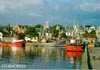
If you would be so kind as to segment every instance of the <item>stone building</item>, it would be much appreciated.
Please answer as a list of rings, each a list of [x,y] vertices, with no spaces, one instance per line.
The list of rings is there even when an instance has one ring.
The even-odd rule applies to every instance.
[[[24,35],[26,28],[25,26],[22,26],[18,24],[15,24],[13,27],[13,36],[15,37],[19,37],[20,35]]]

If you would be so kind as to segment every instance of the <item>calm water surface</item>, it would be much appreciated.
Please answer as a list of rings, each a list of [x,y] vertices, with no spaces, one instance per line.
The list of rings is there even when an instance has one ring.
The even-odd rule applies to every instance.
[[[82,53],[80,52],[75,53],[71,52],[67,52],[65,49],[65,48],[49,47],[34,47],[36,46],[32,47],[32,46],[30,47],[28,46],[24,48],[18,47],[20,48],[14,47],[12,49],[8,47],[3,49],[2,48],[2,53],[0,48],[0,68],[3,68],[5,69],[12,68],[10,69],[14,68],[31,69],[80,69],[81,63],[81,59]]]

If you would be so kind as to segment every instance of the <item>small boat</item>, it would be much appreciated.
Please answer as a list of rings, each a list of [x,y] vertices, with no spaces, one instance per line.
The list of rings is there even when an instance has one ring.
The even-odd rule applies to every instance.
[[[70,44],[66,44],[66,50],[69,51],[80,52],[81,51],[82,53],[82,44],[81,46],[80,42],[76,41],[78,40],[72,39],[70,40]]]
[[[82,52],[82,45],[75,45],[67,44],[66,46],[66,50],[69,51],[78,52]]]
[[[24,40],[13,40],[12,42],[12,46],[21,47],[22,47],[23,41]]]
[[[54,46],[54,42],[49,42],[51,43],[36,43],[33,45],[37,46],[35,45],[40,46],[46,46],[51,47],[49,46]]]
[[[10,42],[2,41],[1,44],[2,48],[10,46],[9,47],[13,46],[12,45],[12,42]]]
[[[14,46],[18,47],[22,47],[23,41],[24,40],[11,39],[13,40],[9,41],[4,40],[1,42],[1,46],[4,48],[5,47],[10,47]]]
[[[63,48],[66,44],[66,40],[62,40],[64,41],[57,42],[53,45],[57,47],[62,47],[63,45]]]

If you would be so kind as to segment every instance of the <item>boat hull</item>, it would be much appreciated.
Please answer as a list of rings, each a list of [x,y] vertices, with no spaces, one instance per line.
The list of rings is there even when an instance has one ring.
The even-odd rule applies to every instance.
[[[12,46],[21,47],[22,47],[23,41],[19,41],[15,42],[12,42]]]
[[[2,48],[7,47],[11,47],[12,46],[12,42],[8,42],[2,41],[1,44]]]
[[[82,50],[82,46],[80,45],[66,45],[66,49],[67,51],[76,52],[81,52]]]
[[[1,43],[3,48],[6,47],[11,47],[15,46],[18,47],[22,47],[23,41],[10,42],[8,42],[2,41]]]

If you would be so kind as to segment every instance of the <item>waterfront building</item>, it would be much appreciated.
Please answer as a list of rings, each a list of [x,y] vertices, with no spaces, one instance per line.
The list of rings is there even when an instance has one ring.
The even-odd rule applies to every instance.
[[[3,33],[1,31],[0,33],[0,41],[1,41],[3,37]]]
[[[26,27],[16,24],[13,26],[13,31],[17,33],[24,33],[26,29]]]
[[[44,27],[44,29],[49,29],[49,23],[50,22],[46,21]]]
[[[93,26],[85,26],[85,30],[84,28],[85,32],[86,33],[82,34],[83,38],[88,40],[89,42],[89,46],[87,47],[94,47],[94,44],[97,37],[96,34],[96,30],[95,32],[96,28]]]
[[[24,35],[26,28],[25,26],[22,26],[18,24],[15,24],[13,27],[13,37],[19,38],[20,40],[20,38],[23,39],[24,37]]]
[[[96,31],[96,35],[99,41],[100,41],[100,26],[98,27],[97,27]]]

